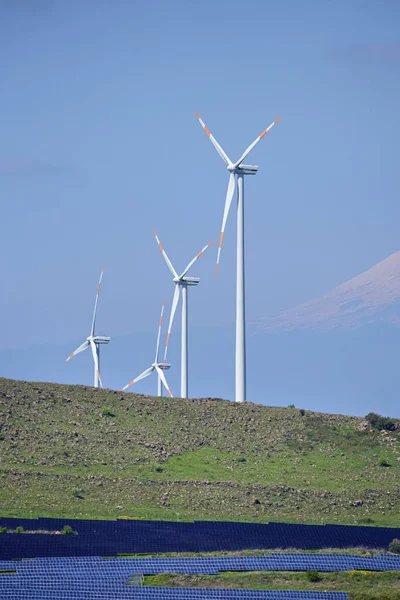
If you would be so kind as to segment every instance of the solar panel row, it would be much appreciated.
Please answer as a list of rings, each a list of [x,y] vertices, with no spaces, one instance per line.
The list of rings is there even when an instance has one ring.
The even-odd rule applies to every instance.
[[[117,600],[121,599],[152,600],[158,599],[173,600],[215,600],[219,599],[232,600],[347,600],[348,593],[333,592],[268,591],[242,590],[187,588],[173,588],[128,586],[100,583],[96,585],[84,585],[80,583],[73,585],[69,582],[50,582],[46,584],[16,585],[1,589],[2,598],[41,600],[68,600],[78,599],[85,600]]]
[[[400,556],[389,555],[385,554],[368,557],[357,556],[348,554],[292,554],[288,553],[263,556],[191,558],[139,558],[135,559],[123,558],[108,560],[98,557],[76,558],[72,557],[35,559],[18,561],[0,561],[0,570],[14,569],[20,575],[50,575],[55,576],[61,572],[64,577],[74,577],[78,576],[95,577],[138,573],[136,574],[149,575],[164,573],[201,574],[216,574],[222,571],[252,571],[279,570],[297,571],[318,570],[323,572],[356,570],[379,571],[385,571],[400,570]]]
[[[123,520],[107,521],[52,519],[21,519],[1,518],[0,526],[12,529],[20,525],[28,530],[62,530],[65,525],[70,525],[79,535],[21,534],[0,534],[0,559],[21,558],[40,556],[56,556],[115,555],[124,553],[191,552],[226,550],[287,548],[310,549],[329,547],[345,548],[356,546],[386,549],[393,538],[400,538],[400,529],[328,525],[303,525],[280,523],[272,523],[264,524],[197,521],[189,523]]]
[[[26,591],[22,590],[8,591],[1,597],[5,599],[20,600],[121,600],[125,599],[148,600],[164,598],[171,600],[191,600],[195,598],[203,598],[209,600],[219,599],[236,600],[347,600],[348,595],[343,593],[339,596],[331,593],[325,593],[305,592],[304,595],[295,594],[287,595],[267,595],[268,592],[264,592],[264,595],[257,595],[245,596],[239,593],[229,596],[217,595],[214,593],[210,593],[206,596],[195,596],[191,594],[191,590],[188,590],[188,595],[182,596],[174,593],[167,595],[160,590],[158,595],[144,595],[135,591],[128,593],[114,591],[112,592],[84,592],[80,591],[76,592],[69,591],[65,592],[59,591],[55,597],[53,591],[33,590]]]

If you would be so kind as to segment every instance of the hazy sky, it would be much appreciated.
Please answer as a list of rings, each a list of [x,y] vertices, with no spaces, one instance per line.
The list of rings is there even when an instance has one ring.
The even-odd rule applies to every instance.
[[[102,263],[107,262],[98,320],[98,333],[135,338],[136,333],[155,333],[160,303],[167,296],[167,316],[173,291],[172,281],[151,233],[156,229],[175,267],[180,270],[210,239],[218,240],[228,176],[223,164],[194,117],[196,109],[233,160],[277,115],[284,117],[251,155],[251,162],[260,166],[257,176],[246,180],[246,271],[248,319],[275,314],[335,286],[399,249],[398,150],[400,127],[400,3],[396,0],[255,0],[249,4],[236,0],[61,1],[43,0],[0,0],[1,97],[0,188],[2,207],[2,238],[1,350],[26,348],[33,344],[55,344],[60,361],[88,336],[97,280]],[[190,274],[201,277],[200,286],[190,294],[190,318],[193,326],[232,327],[234,320],[235,260],[235,223],[233,210],[227,225],[218,281],[214,277],[216,247],[208,250]],[[127,374],[121,386],[148,365],[146,357]],[[41,373],[53,380],[52,370],[42,367]]]

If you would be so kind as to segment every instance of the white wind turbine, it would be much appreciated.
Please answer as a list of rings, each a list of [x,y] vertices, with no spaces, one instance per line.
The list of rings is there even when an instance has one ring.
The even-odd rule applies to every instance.
[[[159,240],[156,232],[154,230],[154,235],[167,265],[173,276],[173,281],[176,285],[172,303],[164,356],[164,362],[166,359],[173,321],[179,300],[180,292],[182,288],[182,322],[181,361],[181,398],[188,398],[188,304],[187,286],[196,286],[200,283],[200,278],[188,277],[186,275],[194,263],[213,242],[209,242],[188,264],[180,276],[178,275]]]
[[[94,387],[103,387],[100,375],[100,344],[108,344],[111,338],[104,336],[95,336],[95,325],[98,301],[105,264],[104,264],[101,271],[97,289],[92,324],[90,334],[84,343],[80,346],[71,354],[68,357],[65,361],[65,363],[69,361],[75,355],[87,349],[90,344],[92,352],[94,364]]]
[[[164,306],[164,302],[163,302],[161,310],[157,339],[156,348],[155,358],[154,363],[137,377],[126,385],[121,391],[125,391],[129,387],[140,380],[148,376],[149,376],[155,369],[158,375],[158,396],[162,396],[162,384],[166,388],[170,396],[172,397],[172,393],[168,385],[163,371],[168,370],[171,365],[166,363],[165,360],[161,364],[159,361],[159,348],[161,331],[163,319]]]
[[[196,116],[207,135],[224,162],[230,174],[229,179],[224,210],[217,257],[216,272],[218,272],[220,256],[226,223],[236,186],[238,190],[237,211],[237,273],[236,296],[236,341],[235,364],[235,402],[244,402],[246,398],[246,359],[245,336],[245,288],[244,265],[244,175],[256,175],[259,166],[246,165],[242,164],[245,158],[258,143],[281,118],[280,116],[251,143],[237,162],[232,162],[213,136],[196,111]]]

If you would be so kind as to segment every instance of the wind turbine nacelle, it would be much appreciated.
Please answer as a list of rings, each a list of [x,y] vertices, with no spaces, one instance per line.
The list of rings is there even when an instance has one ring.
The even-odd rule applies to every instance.
[[[95,336],[94,341],[97,344],[108,344],[111,339],[111,337],[103,336]]]
[[[170,369],[171,365],[170,363],[159,363],[158,366],[162,371],[165,371]]]
[[[186,276],[182,278],[182,281],[188,286],[196,286],[199,284],[200,280],[200,278],[194,277],[186,277]]]
[[[254,175],[256,174],[258,170],[258,166],[248,165],[243,165],[243,164],[238,168],[238,172],[244,175]]]

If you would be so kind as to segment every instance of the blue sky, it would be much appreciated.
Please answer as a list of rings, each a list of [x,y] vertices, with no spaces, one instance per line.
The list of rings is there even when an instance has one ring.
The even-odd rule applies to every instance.
[[[400,4],[395,0],[314,0],[254,1],[247,8],[241,1],[84,1],[21,0],[0,3],[0,18],[2,134],[0,140],[0,190],[2,201],[2,293],[0,298],[2,375],[91,383],[90,357],[78,357],[60,372],[54,367],[88,335],[99,268],[107,260],[98,320],[99,332],[115,338],[104,352],[103,379],[106,374],[106,353],[114,342],[114,364],[132,364],[126,375],[109,373],[108,384],[118,388],[147,366],[142,336],[154,337],[161,300],[172,298],[173,284],[151,234],[155,228],[174,265],[180,270],[210,239],[218,240],[228,175],[193,114],[196,109],[229,155],[234,159],[278,114],[284,117],[250,156],[260,168],[256,177],[246,180],[246,271],[248,319],[272,315],[311,298],[366,269],[399,248],[398,155],[399,129]],[[214,277],[216,248],[209,249],[191,272],[202,280],[190,298],[190,323],[210,346],[234,324],[235,258],[235,226],[233,210],[227,227],[218,281]],[[227,364],[217,387],[195,385],[191,391],[227,397],[232,393],[233,364],[224,357]],[[32,372],[24,356],[32,346],[38,371]],[[51,347],[54,360],[40,359],[40,346]],[[205,377],[211,357],[205,352],[201,372],[195,381]],[[118,355],[119,338],[132,354],[132,358]],[[265,351],[260,337],[251,351],[258,356]],[[321,383],[319,408],[328,410]],[[179,367],[170,376],[178,390]],[[179,350],[178,327],[175,331],[175,351]],[[388,401],[385,411],[395,410],[395,402]],[[148,391],[152,385],[145,382],[139,391]]]

